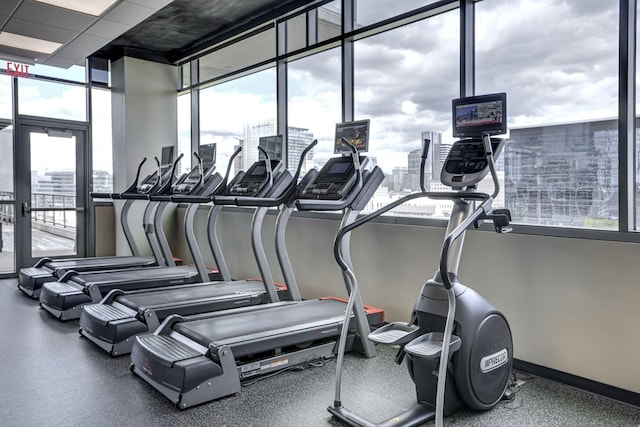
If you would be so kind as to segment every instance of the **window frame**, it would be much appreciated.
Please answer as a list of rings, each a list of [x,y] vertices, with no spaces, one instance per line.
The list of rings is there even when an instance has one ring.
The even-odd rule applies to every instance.
[[[287,137],[287,62],[338,46],[342,52],[342,115],[344,121],[353,120],[354,107],[353,42],[357,40],[455,9],[459,9],[460,23],[460,96],[469,96],[475,94],[475,3],[483,0],[440,0],[401,14],[361,27],[355,27],[355,5],[358,0],[341,0],[341,30],[339,36],[320,41],[317,40],[317,10],[332,0],[313,3],[309,6],[209,48],[203,55],[275,26],[276,48],[273,58],[207,81],[200,82],[193,78],[198,56],[189,57],[179,64],[186,70],[190,67],[191,75],[190,86],[182,87],[179,92],[189,91],[196,92],[205,87],[221,83],[259,70],[275,60],[277,73],[277,132]],[[636,214],[635,173],[637,166],[635,157],[635,107],[637,0],[619,0],[618,116],[619,208],[619,230],[606,230],[543,225],[513,224],[513,232],[516,234],[640,243],[640,232],[636,228]],[[307,46],[287,52],[286,34],[288,19],[298,18],[302,13],[307,15]],[[446,220],[403,216],[378,217],[377,222],[397,224],[439,227],[446,227]],[[192,103],[192,117],[198,117],[197,105]],[[479,230],[493,231],[493,227],[483,224]],[[322,218],[333,218],[338,216],[322,214]],[[303,215],[318,216],[312,213]]]

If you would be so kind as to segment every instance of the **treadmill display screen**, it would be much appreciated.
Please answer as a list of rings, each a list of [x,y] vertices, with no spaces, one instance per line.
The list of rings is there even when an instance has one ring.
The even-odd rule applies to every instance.
[[[507,118],[506,113],[506,93],[498,93],[496,94],[486,95],[457,99],[453,100],[453,121],[454,125],[453,132],[453,137],[479,137],[484,134],[497,135],[506,133]]]
[[[253,170],[251,174],[251,176],[261,176],[265,174],[266,172],[266,167],[263,165],[257,165]]]
[[[352,164],[351,162],[340,162],[333,164],[328,172],[330,174],[344,174],[351,168]]]

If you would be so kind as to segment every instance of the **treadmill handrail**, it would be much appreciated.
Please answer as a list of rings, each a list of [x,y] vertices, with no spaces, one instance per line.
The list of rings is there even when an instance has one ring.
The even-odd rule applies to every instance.
[[[142,161],[139,163],[134,181],[130,186],[121,193],[110,193],[90,192],[89,194],[92,198],[97,199],[101,199],[108,198],[115,199],[113,198],[120,199],[120,194],[130,192],[136,192],[142,167],[145,163],[147,161],[147,157],[144,157]]]

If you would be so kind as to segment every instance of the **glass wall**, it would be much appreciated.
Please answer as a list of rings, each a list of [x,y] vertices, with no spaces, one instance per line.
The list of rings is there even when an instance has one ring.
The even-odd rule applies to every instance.
[[[354,68],[355,72],[355,119],[370,119],[370,141],[369,154],[385,172],[387,194],[380,195],[374,201],[376,209],[401,196],[419,190],[420,157],[424,138],[431,141],[430,163],[427,168],[426,186],[432,191],[445,190],[440,183],[439,172],[441,168],[440,159],[432,154],[447,151],[452,141],[450,100],[456,97],[459,90],[459,15],[456,10],[357,41],[354,46],[355,56]],[[449,217],[450,203],[422,199],[394,210],[395,215],[415,215],[439,218]]]
[[[108,90],[93,88],[92,93],[92,150],[93,192],[110,193],[114,191],[113,186],[112,128],[111,111],[111,92]]]
[[[476,5],[476,38],[477,78],[476,89],[477,93],[508,92],[508,108],[510,139],[504,153],[504,194],[506,207],[510,209],[515,222],[527,224],[607,229],[618,229],[618,143],[616,118],[618,106],[618,2],[549,1],[533,2],[525,0],[485,0]]]
[[[19,80],[18,90],[19,96],[19,114],[70,120],[83,121],[87,121],[86,94],[86,90],[85,86],[77,86],[47,81],[23,78]]]
[[[276,39],[275,28],[269,27],[262,31],[249,37],[243,38],[232,44],[223,46],[204,56],[199,59],[199,77],[202,82],[226,75],[246,68],[259,63],[273,59],[276,51]]]
[[[320,168],[333,154],[335,131],[335,125],[341,121],[342,114],[341,103],[341,70],[340,49],[336,48],[303,58],[289,63],[287,72],[288,104],[288,127],[289,167],[293,169],[297,167],[302,150],[314,139],[318,139],[318,144],[307,156],[303,171],[313,167]]]
[[[179,174],[188,173],[191,168],[191,158],[193,157],[191,153],[191,96],[189,92],[178,96],[177,113],[177,130],[178,136],[177,147],[178,153],[184,153],[185,156],[180,163],[180,169]]]
[[[13,137],[12,112],[11,78],[0,74],[0,274],[15,271],[15,250],[14,227],[14,202],[15,198],[14,189]]]
[[[319,166],[333,153],[330,144],[336,123],[346,119],[371,119],[370,155],[388,176],[375,201],[385,205],[389,200],[418,189],[419,154],[424,139],[432,141],[426,180],[429,190],[445,190],[439,182],[439,171],[452,141],[450,103],[463,90],[475,94],[506,92],[508,96],[508,140],[497,166],[502,192],[494,207],[509,207],[514,223],[545,227],[545,234],[563,228],[573,237],[583,230],[627,231],[624,224],[637,223],[621,210],[619,153],[627,141],[618,137],[618,111],[620,78],[619,64],[620,2],[568,0],[559,3],[551,0],[501,0],[465,1],[401,0],[390,3],[380,0],[338,0],[275,20],[275,27],[286,30],[287,39],[280,49],[247,56],[247,42],[227,43],[217,49],[229,56],[244,54],[249,59],[225,74],[206,73],[201,83],[217,85],[203,90],[225,92],[235,79],[243,82],[253,63],[257,71],[264,67],[264,58],[275,58],[280,77],[273,93],[286,94],[273,109],[289,134],[289,166],[293,165],[292,130],[320,140],[311,164]],[[407,207],[396,215],[447,218],[449,208],[445,203]],[[461,52],[461,2],[475,8],[472,30],[465,42],[467,52]],[[634,145],[635,159],[634,182],[640,192],[640,151]],[[342,28],[343,11],[353,9],[353,22]],[[208,128],[201,133],[222,138],[223,132]],[[489,181],[479,184],[479,191],[490,192]],[[219,57],[206,66],[217,67],[225,65]],[[214,124],[212,117],[201,117],[201,123]],[[243,116],[257,117],[253,111],[245,109]],[[268,126],[268,132],[284,132]],[[209,113],[218,107],[203,107]],[[196,91],[199,82],[191,82]]]
[[[260,136],[274,135],[276,131],[276,72],[274,67],[235,79],[200,91],[200,144],[216,143],[217,151],[217,163],[219,168],[226,170],[229,159],[237,146],[243,146],[243,150],[234,163],[232,173],[241,170],[245,170],[258,159],[259,152],[257,148]]]

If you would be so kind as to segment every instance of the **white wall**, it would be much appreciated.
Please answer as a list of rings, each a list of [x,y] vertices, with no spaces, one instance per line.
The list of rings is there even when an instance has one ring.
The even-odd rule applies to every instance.
[[[150,174],[156,167],[154,156],[160,158],[162,146],[176,145],[177,137],[177,100],[178,74],[177,67],[127,57],[123,57],[111,64],[112,88],[112,112],[114,179],[114,190],[119,191],[128,187],[135,177],[139,163],[147,156],[147,160],[140,177]],[[138,202],[132,210],[132,227],[141,250],[146,253],[151,253],[142,229],[143,202]],[[129,254],[129,249],[121,229],[117,227],[116,250],[119,255]],[[174,219],[173,209],[167,209],[164,222],[168,238],[173,239],[175,231],[173,227]],[[119,224],[121,207],[121,203],[115,203],[117,213],[116,220]]]
[[[515,358],[635,392],[640,392],[640,371],[636,368],[640,355],[640,285],[640,244],[511,234],[503,235],[485,231],[471,231],[467,234],[460,270],[461,281],[480,292],[508,317],[513,334]],[[355,232],[352,239],[352,258],[365,303],[384,308],[387,321],[406,321],[422,284],[435,272],[445,228],[383,224],[366,224]],[[329,295],[345,296],[344,286],[332,253],[333,239],[338,227],[338,221],[297,217],[291,219],[287,234],[287,244],[303,297],[311,298]],[[219,230],[232,275],[239,278],[258,275],[249,240],[250,213],[225,212]],[[269,216],[265,224],[265,246],[272,247],[274,216]],[[206,210],[200,210],[196,229],[205,230]],[[276,280],[282,280],[273,255],[271,259]],[[186,254],[186,245],[177,244],[181,255]],[[204,230],[202,244],[207,245]]]

